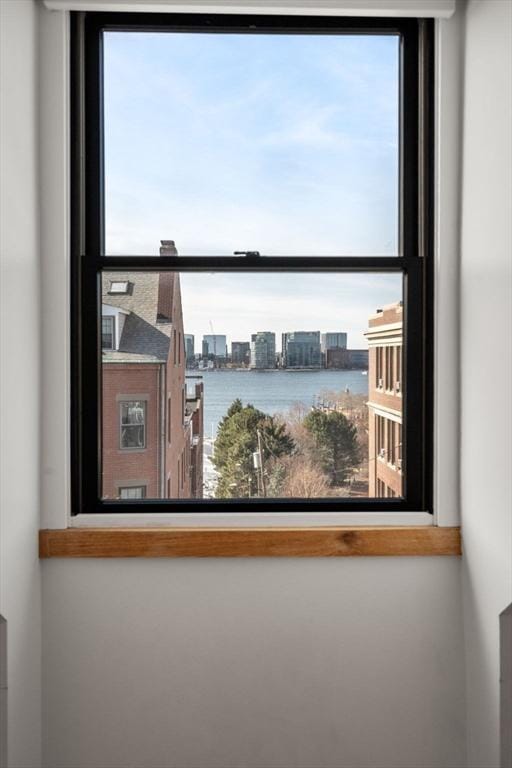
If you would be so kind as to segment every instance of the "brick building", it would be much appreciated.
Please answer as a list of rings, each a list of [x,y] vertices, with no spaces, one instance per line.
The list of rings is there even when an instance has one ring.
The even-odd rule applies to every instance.
[[[398,497],[402,495],[402,357],[403,331],[403,310],[402,301],[377,310],[376,314],[369,318],[369,328],[366,334],[369,347],[369,367],[368,371],[369,401],[369,497]]]
[[[103,498],[189,498],[202,496],[202,384],[196,383],[193,394],[187,395],[185,375],[185,349],[179,273],[104,272],[102,280],[102,363],[103,441],[102,492]],[[175,252],[173,241],[162,241],[161,254]]]

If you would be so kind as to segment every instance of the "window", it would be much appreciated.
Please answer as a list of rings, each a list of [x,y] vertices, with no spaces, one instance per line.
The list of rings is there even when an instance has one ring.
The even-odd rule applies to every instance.
[[[102,349],[109,350],[113,350],[115,347],[115,318],[112,316],[102,316]]]
[[[125,281],[110,281],[110,287],[109,294],[124,294],[128,293],[129,287],[129,282]]]
[[[398,345],[396,348],[396,359],[395,382],[395,389],[396,393],[400,393],[400,385],[401,373],[402,369],[401,356],[402,348]]]
[[[426,20],[86,13],[73,14],[74,194],[73,232],[74,328],[74,512],[134,511],[112,498],[116,491],[88,481],[95,468],[121,461],[111,448],[113,414],[118,410],[123,476],[132,481],[139,468],[128,452],[144,449],[151,473],[141,512],[186,511],[193,505],[208,511],[432,511],[432,192],[431,173],[433,24]],[[101,301],[123,310],[122,349],[101,359],[97,347]],[[186,356],[184,339],[199,335],[201,355]],[[181,397],[182,423],[171,424],[171,399]],[[120,399],[120,392],[146,392],[152,404],[149,424],[146,398]],[[113,344],[114,330],[101,321],[101,345]],[[185,387],[191,371],[202,380],[191,395]],[[169,475],[175,476],[176,498],[170,498]],[[247,355],[235,355],[235,344],[245,345]],[[300,307],[300,317],[291,315],[293,305]]]
[[[119,487],[119,499],[144,499],[146,496],[146,488],[145,484],[140,486]]]
[[[120,448],[124,450],[131,449],[144,449],[146,445],[146,403],[142,401],[126,401],[120,403]]]

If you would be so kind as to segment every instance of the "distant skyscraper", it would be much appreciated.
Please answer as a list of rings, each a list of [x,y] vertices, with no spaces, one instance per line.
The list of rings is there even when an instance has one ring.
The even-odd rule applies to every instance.
[[[320,368],[322,363],[319,331],[296,331],[282,334],[282,350],[283,366],[286,368]]]
[[[327,350],[334,349],[346,349],[347,345],[347,333],[343,332],[327,332],[321,334],[321,350],[324,354]]]
[[[203,357],[213,356],[217,358],[227,358],[227,342],[226,335],[203,335],[202,350]]]
[[[275,345],[275,333],[271,332],[259,332],[251,335],[250,354],[250,367],[256,369],[264,369],[275,368],[276,364]]]
[[[195,355],[195,342],[194,335],[190,334],[185,334],[184,339],[185,337],[185,347],[186,361],[188,362],[193,360]]]
[[[231,363],[238,365],[247,365],[250,361],[250,342],[240,342],[234,341],[231,345]]]

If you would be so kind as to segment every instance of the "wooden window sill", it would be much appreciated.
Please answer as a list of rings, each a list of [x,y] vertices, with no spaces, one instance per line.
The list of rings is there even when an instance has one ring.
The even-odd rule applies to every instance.
[[[104,528],[41,530],[39,536],[39,553],[41,558],[68,557],[118,558],[157,557],[332,557],[355,556],[418,556],[461,555],[460,527],[413,526],[407,527],[347,527],[248,528]]]

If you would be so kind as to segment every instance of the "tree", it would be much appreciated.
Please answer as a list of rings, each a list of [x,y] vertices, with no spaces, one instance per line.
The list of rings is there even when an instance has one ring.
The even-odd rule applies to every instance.
[[[306,498],[314,498],[331,496],[333,492],[327,477],[320,467],[306,456],[297,454],[274,460],[274,465],[270,470],[270,478],[268,486],[270,495],[277,497]]]
[[[287,432],[285,425],[250,405],[244,406],[238,398],[232,404],[219,426],[212,459],[213,463],[219,474],[216,492],[216,498],[244,498],[261,494],[261,489],[258,482],[258,471],[254,466],[253,455],[258,449],[258,431],[260,432],[264,465],[271,458],[291,454],[294,449],[294,442]]]
[[[359,452],[357,438],[357,428],[341,413],[337,411],[325,412],[315,408],[304,418],[304,426],[314,439],[314,451],[317,461],[327,475],[332,486],[340,486],[344,483],[351,472],[359,463]]]

